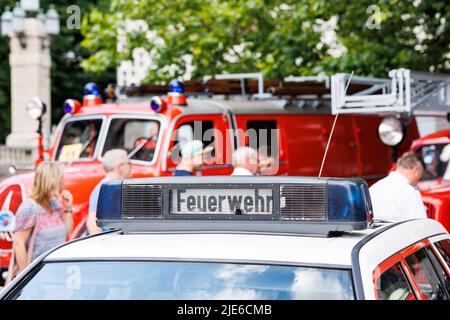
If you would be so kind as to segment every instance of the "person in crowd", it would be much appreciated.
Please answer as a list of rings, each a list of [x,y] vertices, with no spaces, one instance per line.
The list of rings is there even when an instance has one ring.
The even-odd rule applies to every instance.
[[[62,165],[54,162],[43,162],[38,167],[35,173],[30,196],[29,199],[25,199],[18,209],[16,214],[15,231],[13,243],[13,248],[18,273],[22,270],[30,263],[44,252],[62,244],[66,241],[67,236],[72,232],[73,226],[72,206],[73,198],[69,191],[63,190],[64,180],[64,171]]]
[[[373,208],[374,218],[380,220],[401,220],[417,218],[427,218],[427,213],[420,192],[416,186],[424,174],[424,165],[420,156],[413,152],[405,152],[397,161],[397,166],[396,170],[391,172],[388,176],[371,186],[369,190]]]
[[[203,156],[205,152],[203,148],[203,143],[199,140],[192,140],[185,143],[181,150],[181,159],[180,163],[176,167],[173,176],[193,176],[195,171],[199,169],[203,163]]]
[[[234,169],[231,175],[238,176],[252,176],[257,174],[259,170],[258,156],[258,152],[254,149],[249,147],[240,147],[234,151],[233,156],[233,165]]]
[[[89,210],[87,222],[87,227],[89,234],[96,234],[102,231],[96,224],[96,216],[97,204],[101,186],[105,182],[109,180],[116,179],[125,179],[130,177],[132,172],[131,164],[126,151],[121,149],[113,149],[106,152],[103,157],[102,163],[104,170],[106,173],[105,178],[99,182],[93,190],[90,196],[89,203]]]
[[[276,161],[274,157],[270,154],[269,149],[265,144],[258,149],[259,169],[259,174],[264,176],[275,175],[277,174],[278,170],[278,166],[276,165]]]

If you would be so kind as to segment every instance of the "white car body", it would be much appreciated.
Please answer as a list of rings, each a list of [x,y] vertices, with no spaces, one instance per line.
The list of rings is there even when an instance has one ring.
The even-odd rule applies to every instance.
[[[129,261],[172,261],[213,262],[305,266],[346,269],[352,270],[356,299],[376,299],[373,277],[379,264],[398,252],[425,239],[430,239],[432,242],[450,238],[445,229],[436,220],[420,219],[393,223],[383,223],[376,227],[360,231],[349,232],[335,237],[308,235],[286,235],[263,233],[210,233],[206,232],[132,233],[111,232],[88,238],[73,241],[62,246],[41,258],[43,262],[97,261],[107,260],[121,261],[125,264]],[[33,269],[32,265],[19,278]]]

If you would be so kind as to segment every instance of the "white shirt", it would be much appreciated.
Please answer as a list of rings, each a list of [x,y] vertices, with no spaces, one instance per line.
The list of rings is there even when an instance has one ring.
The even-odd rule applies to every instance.
[[[371,186],[369,190],[371,198],[373,209],[374,218],[382,220],[401,220],[419,218],[427,218],[427,213],[419,190],[410,184],[408,179],[400,173],[393,171],[388,176]]]
[[[231,175],[236,176],[253,176],[253,173],[247,169],[245,168],[239,167],[235,167]]]

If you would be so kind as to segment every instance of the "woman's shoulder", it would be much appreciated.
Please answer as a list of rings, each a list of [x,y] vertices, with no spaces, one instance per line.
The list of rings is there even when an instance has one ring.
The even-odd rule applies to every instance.
[[[42,206],[33,199],[29,198],[25,198],[19,207],[16,215],[22,214],[27,215],[34,215],[40,213],[45,210]]]
[[[30,209],[34,209],[35,205],[35,201],[29,198],[27,198],[23,200],[19,207],[19,211],[20,209],[25,210]]]
[[[30,199],[25,199],[20,205],[17,211],[16,215],[16,219],[23,218],[28,218],[34,216],[35,216],[36,212],[34,201]]]

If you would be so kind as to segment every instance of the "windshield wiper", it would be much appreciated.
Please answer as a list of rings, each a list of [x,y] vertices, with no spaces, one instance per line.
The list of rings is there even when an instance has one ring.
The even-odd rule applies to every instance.
[[[138,145],[132,150],[128,153],[128,158],[130,159],[145,146],[145,144],[149,142],[152,139],[150,138],[142,138],[143,140],[143,142],[142,142]]]
[[[87,147],[93,142],[93,140],[97,138],[98,134],[98,133],[99,132],[95,133],[95,135],[90,138],[83,146],[82,150],[80,151],[79,156],[80,157],[83,152],[86,151]]]

